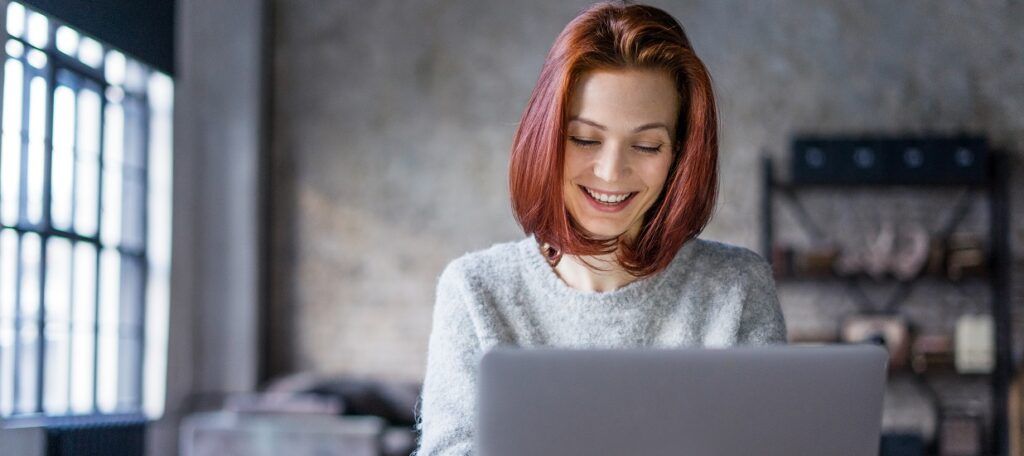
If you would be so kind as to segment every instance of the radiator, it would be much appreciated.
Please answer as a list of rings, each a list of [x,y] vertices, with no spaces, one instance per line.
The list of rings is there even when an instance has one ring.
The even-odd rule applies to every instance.
[[[22,448],[32,448],[30,456],[144,456],[145,447],[146,419],[138,415],[110,415],[106,416],[81,416],[33,418],[10,420],[6,422],[8,436],[22,435]],[[37,440],[34,444],[27,440]]]

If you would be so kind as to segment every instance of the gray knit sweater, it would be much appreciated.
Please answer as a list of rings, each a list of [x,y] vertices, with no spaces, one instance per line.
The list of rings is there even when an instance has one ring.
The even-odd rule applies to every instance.
[[[568,287],[545,261],[533,236],[521,240],[496,244],[486,249],[466,254],[450,262],[439,277],[416,428],[419,434],[416,456],[465,455],[473,454],[477,365],[484,352],[498,344],[528,347],[595,348],[658,347],[720,347],[733,345],[786,343],[786,330],[769,264],[749,249],[696,238],[683,245],[667,269],[608,292],[587,292]]]

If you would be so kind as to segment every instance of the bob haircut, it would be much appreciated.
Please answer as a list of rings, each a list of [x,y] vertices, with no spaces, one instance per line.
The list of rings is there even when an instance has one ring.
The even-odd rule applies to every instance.
[[[666,268],[681,247],[704,229],[713,211],[717,192],[717,114],[710,76],[701,60],[697,57],[681,25],[664,10],[646,5],[602,2],[584,9],[560,33],[548,54],[515,134],[510,157],[509,184],[513,214],[525,232],[535,237],[549,263],[554,267],[565,253],[587,256],[617,252],[617,262],[634,277],[649,276]],[[600,69],[634,69],[666,69],[675,81],[681,103],[672,149],[673,161],[662,193],[643,216],[642,226],[636,239],[619,238],[603,240],[590,237],[565,209],[563,194],[563,165],[570,91],[585,72]]]

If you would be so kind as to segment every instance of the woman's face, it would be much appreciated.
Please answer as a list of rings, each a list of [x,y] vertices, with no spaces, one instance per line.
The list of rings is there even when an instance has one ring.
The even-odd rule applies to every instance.
[[[680,105],[679,96],[669,72],[665,70],[639,69],[592,70],[583,75],[571,93],[565,150],[563,191],[566,207],[573,219],[593,236],[604,239],[614,238],[624,233],[632,240],[639,233],[644,215],[661,193],[673,160],[673,142]]]

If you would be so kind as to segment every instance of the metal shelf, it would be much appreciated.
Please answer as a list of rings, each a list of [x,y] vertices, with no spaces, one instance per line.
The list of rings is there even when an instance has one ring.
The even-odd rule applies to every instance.
[[[776,193],[786,196],[794,203],[799,221],[813,236],[823,238],[825,231],[799,202],[797,195],[802,189],[832,189],[867,188],[906,189],[965,188],[964,197],[954,207],[952,214],[938,236],[948,236],[966,215],[973,196],[980,193],[988,196],[990,254],[988,260],[988,275],[964,280],[981,280],[989,283],[992,291],[991,310],[995,325],[995,367],[991,375],[992,409],[987,454],[1005,456],[1009,453],[1008,414],[1007,405],[1008,391],[1015,369],[1012,358],[1012,341],[1009,286],[1010,268],[1008,194],[1007,189],[1008,169],[1006,155],[992,153],[984,182],[978,184],[944,183],[916,184],[883,184],[850,182],[841,184],[795,184],[778,180],[775,176],[771,157],[766,154],[763,158],[762,179],[762,245],[764,258],[771,262],[774,243],[774,211]],[[893,312],[917,283],[929,279],[922,273],[914,279],[900,283],[899,289],[884,307]],[[861,286],[856,278],[833,276],[815,277],[804,276],[794,279],[803,282],[813,281],[848,284],[850,292],[857,293]]]

